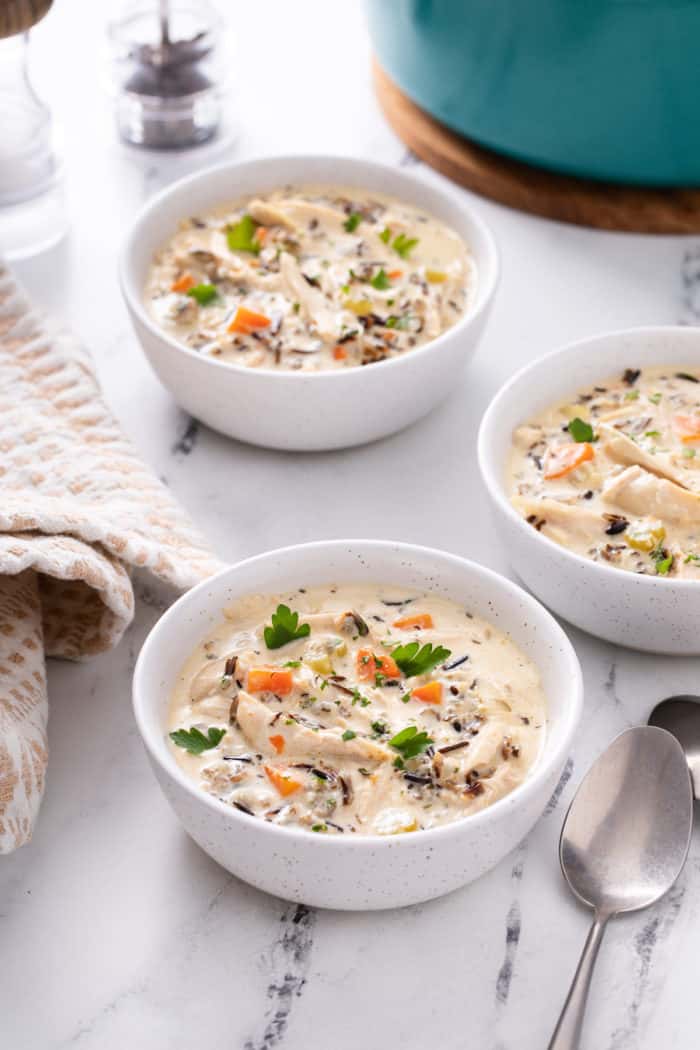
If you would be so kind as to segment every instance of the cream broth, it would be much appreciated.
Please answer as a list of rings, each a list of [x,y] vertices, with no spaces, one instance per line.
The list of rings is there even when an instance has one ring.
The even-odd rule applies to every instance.
[[[224,362],[255,368],[316,371],[365,365],[395,357],[436,338],[460,319],[473,299],[476,280],[473,262],[461,237],[426,212],[380,194],[330,187],[287,188],[187,219],[153,261],[144,294],[147,307],[156,324],[183,345]]]
[[[585,557],[637,573],[700,580],[700,368],[680,366],[628,369],[550,408],[515,431],[507,481],[513,505],[533,527],[556,542]]]
[[[536,668],[507,636],[452,601],[392,587],[337,586],[295,591],[286,595],[245,597],[225,611],[225,620],[196,648],[183,667],[172,697],[169,725],[173,751],[183,770],[204,790],[245,813],[278,824],[295,826],[326,834],[386,835],[434,827],[477,812],[510,792],[522,782],[538,757],[545,733],[545,701]]]

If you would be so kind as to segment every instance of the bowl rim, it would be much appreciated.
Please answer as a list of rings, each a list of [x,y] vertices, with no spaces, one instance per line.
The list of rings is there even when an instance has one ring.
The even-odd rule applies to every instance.
[[[226,162],[210,166],[177,180],[159,192],[140,209],[123,241],[119,255],[118,272],[121,291],[128,308],[148,330],[150,334],[165,343],[168,347],[198,361],[233,374],[256,375],[294,381],[336,380],[365,372],[360,367],[312,372],[294,371],[289,369],[253,368],[206,357],[185,346],[157,326],[146,310],[135,286],[130,260],[134,244],[143,225],[170,199],[196,183],[202,183],[224,171],[232,174],[261,166],[267,167],[306,164],[310,167],[332,163],[347,169],[363,170],[395,180],[397,185],[425,188],[439,196],[464,213],[481,237],[488,264],[483,269],[477,266],[477,295],[479,299],[474,309],[466,311],[456,323],[435,338],[405,354],[372,364],[372,374],[424,356],[425,352],[443,346],[448,339],[460,336],[482,316],[488,312],[499,284],[501,271],[500,258],[494,235],[484,219],[450,187],[441,186],[385,163],[342,154],[304,153],[300,154],[267,154],[242,161]],[[481,293],[479,282],[484,278],[484,271],[490,271],[489,280]],[[313,174],[310,170],[308,181],[313,183]],[[280,185],[284,184],[284,175],[280,174]],[[337,184],[342,185],[343,179],[338,177]]]
[[[649,325],[605,331],[561,346],[523,366],[499,388],[487,407],[480,424],[477,441],[477,457],[482,481],[497,509],[525,535],[555,552],[574,569],[591,572],[603,582],[619,581],[613,586],[623,586],[625,580],[631,585],[651,590],[660,588],[669,594],[669,588],[691,592],[700,586],[700,580],[668,579],[650,575],[630,572],[594,561],[572,551],[532,528],[516,511],[505,492],[505,477],[499,477],[490,464],[490,446],[492,434],[501,429],[499,414],[506,399],[529,374],[545,369],[559,371],[563,368],[567,359],[585,349],[603,345],[611,340],[623,338],[643,339],[654,335],[668,338],[695,339],[700,345],[700,329],[681,325]],[[523,422],[527,417],[527,410],[523,407]]]
[[[134,669],[132,687],[132,706],[138,730],[151,760],[199,803],[236,824],[254,821],[253,830],[300,843],[324,843],[323,848],[358,849],[366,850],[408,848],[417,843],[434,842],[458,833],[459,829],[478,828],[511,809],[524,805],[551,773],[566,761],[583,706],[583,677],[577,654],[568,636],[550,612],[536,599],[516,583],[478,563],[446,551],[398,541],[353,538],[316,541],[279,548],[252,556],[228,566],[181,595],[151,629],[141,649]],[[557,656],[570,684],[570,697],[568,705],[561,715],[562,731],[560,743],[548,756],[542,751],[531,773],[512,791],[481,811],[433,828],[419,830],[406,835],[329,836],[315,835],[304,829],[275,824],[246,815],[204,791],[183,771],[166,748],[167,762],[163,758],[147,726],[144,712],[148,710],[149,700],[143,682],[147,664],[156,659],[160,635],[165,625],[180,615],[185,606],[213,584],[235,573],[241,568],[281,555],[287,556],[314,549],[322,556],[325,551],[348,547],[371,547],[375,550],[386,549],[409,556],[415,553],[458,564],[490,582],[496,594],[501,590],[520,600],[530,612],[541,619],[550,633],[548,639],[557,649]]]

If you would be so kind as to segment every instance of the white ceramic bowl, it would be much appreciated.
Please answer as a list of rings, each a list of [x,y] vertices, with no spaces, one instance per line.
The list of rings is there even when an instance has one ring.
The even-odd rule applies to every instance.
[[[354,910],[403,906],[442,895],[481,876],[519,843],[541,814],[561,774],[582,707],[581,670],[570,642],[549,613],[516,585],[478,565],[446,553],[397,543],[358,540],[321,542],[277,550],[239,563],[186,593],[157,623],[142,648],[134,676],[134,706],[137,723],[160,785],[186,830],[205,851],[232,873],[267,892],[315,906]],[[430,830],[389,837],[318,836],[304,830],[279,826],[245,815],[199,789],[179,768],[167,741],[167,714],[170,695],[184,658],[222,617],[222,608],[247,593],[273,593],[302,585],[360,581],[395,583],[430,591],[462,603],[509,635],[538,666],[548,702],[548,722],[543,752],[524,783],[492,806],[461,821]]]
[[[396,169],[368,161],[332,156],[297,156],[268,158],[213,168],[181,180],[153,199],[137,218],[129,234],[120,261],[121,286],[136,333],[155,372],[186,411],[224,434],[255,444],[287,450],[325,450],[364,443],[399,430],[424,415],[453,389],[462,367],[475,349],[487,316],[498,278],[498,258],[493,238],[484,223],[456,195]],[[433,341],[402,356],[372,365],[347,370],[312,373],[252,369],[223,363],[182,346],[157,327],[143,305],[143,291],[151,259],[175,231],[180,219],[250,194],[268,191],[288,183],[304,184],[321,183],[356,187],[389,194],[426,210],[461,234],[472,254],[477,268],[477,289],[473,305],[457,324]]]
[[[542,357],[516,374],[498,393],[486,411],[479,431],[478,452],[481,474],[493,506],[495,522],[514,569],[526,586],[554,612],[587,632],[623,646],[660,653],[700,654],[700,583],[635,574],[578,556],[535,530],[513,509],[506,491],[506,467],[514,429],[544,409],[628,367],[671,364],[700,366],[700,329],[663,326],[615,332],[579,342]]]

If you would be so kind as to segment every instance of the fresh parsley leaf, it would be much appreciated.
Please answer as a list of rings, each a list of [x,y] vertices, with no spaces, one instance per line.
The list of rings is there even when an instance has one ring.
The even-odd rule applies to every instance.
[[[388,244],[391,237],[391,232],[390,228],[386,227],[379,235],[380,240],[384,243]]]
[[[190,288],[186,294],[196,300],[202,306],[207,305],[218,297],[218,291],[215,285],[207,283],[201,283]]]
[[[283,666],[287,668],[297,668],[301,666],[301,660],[291,660],[286,662]]]
[[[426,673],[440,663],[444,662],[451,654],[450,650],[438,645],[434,648],[431,643],[427,643],[421,648],[418,642],[412,642],[404,645],[400,645],[390,653],[392,657],[406,677],[418,676]]]
[[[349,741],[355,738],[357,734],[353,731],[347,728],[342,735],[342,741]]]
[[[326,824],[313,824],[311,830],[314,832],[326,832],[327,828]]]
[[[661,432],[657,430],[648,430],[650,431],[645,431],[644,436],[648,438],[655,438],[661,436]]]
[[[362,219],[362,215],[358,213],[351,213],[348,218],[343,224],[345,230],[349,233],[354,232]]]
[[[419,732],[416,726],[409,726],[400,731],[388,742],[389,746],[400,752],[400,754],[404,760],[413,758],[425,751],[434,741],[423,731]],[[397,761],[396,759],[394,763],[399,768]]]
[[[579,443],[584,442],[592,442],[594,439],[594,432],[592,426],[579,417],[575,417],[569,421],[567,427],[568,431],[573,438],[575,442]]]
[[[673,555],[669,553],[660,545],[650,554],[655,563],[657,575],[667,575],[673,564]]]
[[[407,259],[411,251],[419,242],[419,238],[408,238],[404,233],[400,233],[394,240],[392,243],[393,250],[403,259]]]
[[[399,330],[406,330],[409,328],[410,320],[410,315],[399,316],[391,315],[384,321],[384,326],[388,328],[395,328]]]
[[[401,696],[401,700],[404,704],[409,702],[411,699],[411,695],[409,691]]]
[[[386,733],[387,729],[386,724],[378,721],[371,722],[371,727],[374,733],[380,736]]]
[[[377,290],[385,290],[391,287],[391,283],[383,267],[377,272],[371,279],[369,283]]]
[[[631,390],[626,392],[624,396],[624,400],[637,400],[639,397],[639,390]]]
[[[298,302],[294,302],[292,307],[294,314],[298,314],[300,310],[300,303]]]
[[[182,748],[194,755],[198,755],[217,746],[225,735],[227,729],[223,728],[210,727],[206,735],[193,726],[190,730],[179,729],[169,734],[170,738],[177,746]]]
[[[685,557],[684,562],[687,564],[693,562],[700,562],[700,555],[694,554],[695,553],[690,553]]]
[[[260,250],[260,245],[254,236],[258,225],[249,214],[245,214],[238,223],[227,228],[226,233],[228,246],[231,251],[243,251],[258,254]]]
[[[649,395],[649,400],[653,403],[657,405],[659,404],[662,398],[662,394],[659,392]]]
[[[264,627],[264,637],[266,645],[269,649],[277,649],[293,641],[306,637],[310,634],[310,624],[299,624],[299,614],[290,610],[288,606],[280,604],[271,618],[272,625]]]
[[[386,676],[381,673],[375,673],[375,687],[382,687],[386,680]]]

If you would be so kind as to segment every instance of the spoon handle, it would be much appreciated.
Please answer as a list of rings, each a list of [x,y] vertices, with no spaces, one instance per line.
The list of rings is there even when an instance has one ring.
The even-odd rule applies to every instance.
[[[594,966],[609,916],[596,913],[565,1003],[547,1050],[576,1050],[579,1046],[586,1003]]]

